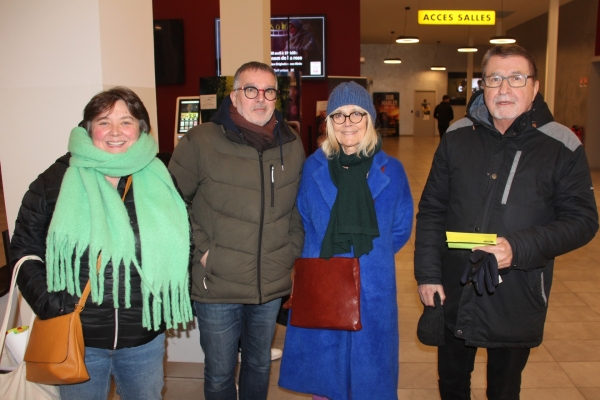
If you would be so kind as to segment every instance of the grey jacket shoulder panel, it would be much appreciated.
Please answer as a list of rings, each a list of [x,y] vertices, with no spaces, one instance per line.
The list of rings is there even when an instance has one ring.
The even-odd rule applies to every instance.
[[[575,151],[578,147],[582,145],[580,141],[574,133],[570,129],[563,125],[559,123],[553,121],[553,122],[548,123],[543,126],[538,128],[539,131],[552,138],[560,142],[571,151]]]

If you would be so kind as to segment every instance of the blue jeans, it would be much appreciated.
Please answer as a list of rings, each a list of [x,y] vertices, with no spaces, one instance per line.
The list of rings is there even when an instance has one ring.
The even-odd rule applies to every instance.
[[[164,383],[163,361],[165,349],[165,337],[164,333],[147,344],[135,347],[113,350],[85,347],[85,363],[90,377],[88,381],[78,384],[59,386],[61,400],[106,400],[109,393],[111,382],[110,376],[113,375],[117,388],[117,392],[123,400],[159,400],[163,398],[161,393]]]
[[[275,329],[276,319],[282,299],[277,299],[261,305],[229,304],[207,304],[194,302],[197,315],[200,334],[200,343],[205,355],[205,381],[204,392],[206,400],[236,400],[235,369],[237,362],[238,342],[241,338],[242,358],[239,380],[239,400],[265,400],[267,396],[271,361],[270,356],[270,349]]]

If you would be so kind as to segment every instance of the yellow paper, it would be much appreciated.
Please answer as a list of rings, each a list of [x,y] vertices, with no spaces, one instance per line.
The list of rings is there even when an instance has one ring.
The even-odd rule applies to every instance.
[[[446,232],[448,246],[449,248],[466,249],[472,249],[476,247],[488,245],[496,245],[497,234],[480,234],[476,233],[454,232]]]

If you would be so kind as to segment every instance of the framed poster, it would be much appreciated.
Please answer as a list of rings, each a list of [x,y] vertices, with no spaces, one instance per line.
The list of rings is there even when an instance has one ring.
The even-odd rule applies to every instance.
[[[392,136],[399,136],[399,121],[400,117],[399,98],[399,92],[375,92],[373,95],[374,103],[377,114],[377,119],[375,122],[375,126],[377,131],[381,137]]]

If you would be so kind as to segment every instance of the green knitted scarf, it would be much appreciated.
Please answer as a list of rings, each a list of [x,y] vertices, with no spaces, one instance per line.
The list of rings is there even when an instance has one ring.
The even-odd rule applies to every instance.
[[[125,307],[130,308],[130,269],[133,264],[142,279],[143,313],[143,327],[158,330],[163,319],[168,328],[193,320],[188,287],[189,277],[188,273],[190,234],[186,207],[175,187],[168,171],[162,162],[155,158],[157,146],[153,138],[145,133],[124,153],[112,154],[95,147],[85,128],[74,128],[71,133],[68,148],[71,153],[70,166],[65,173],[48,233],[46,255],[48,287],[50,291],[66,290],[81,297],[79,274],[81,256],[88,250],[92,302],[102,304],[104,292],[104,273],[107,263],[111,260],[113,268],[113,300],[115,309],[119,307],[119,270],[124,267]],[[138,222],[141,247],[141,260],[137,259],[135,252],[135,239],[127,212],[117,190],[106,180],[106,176],[118,177],[133,176],[134,203]],[[96,272],[95,261],[102,252],[100,272]]]

